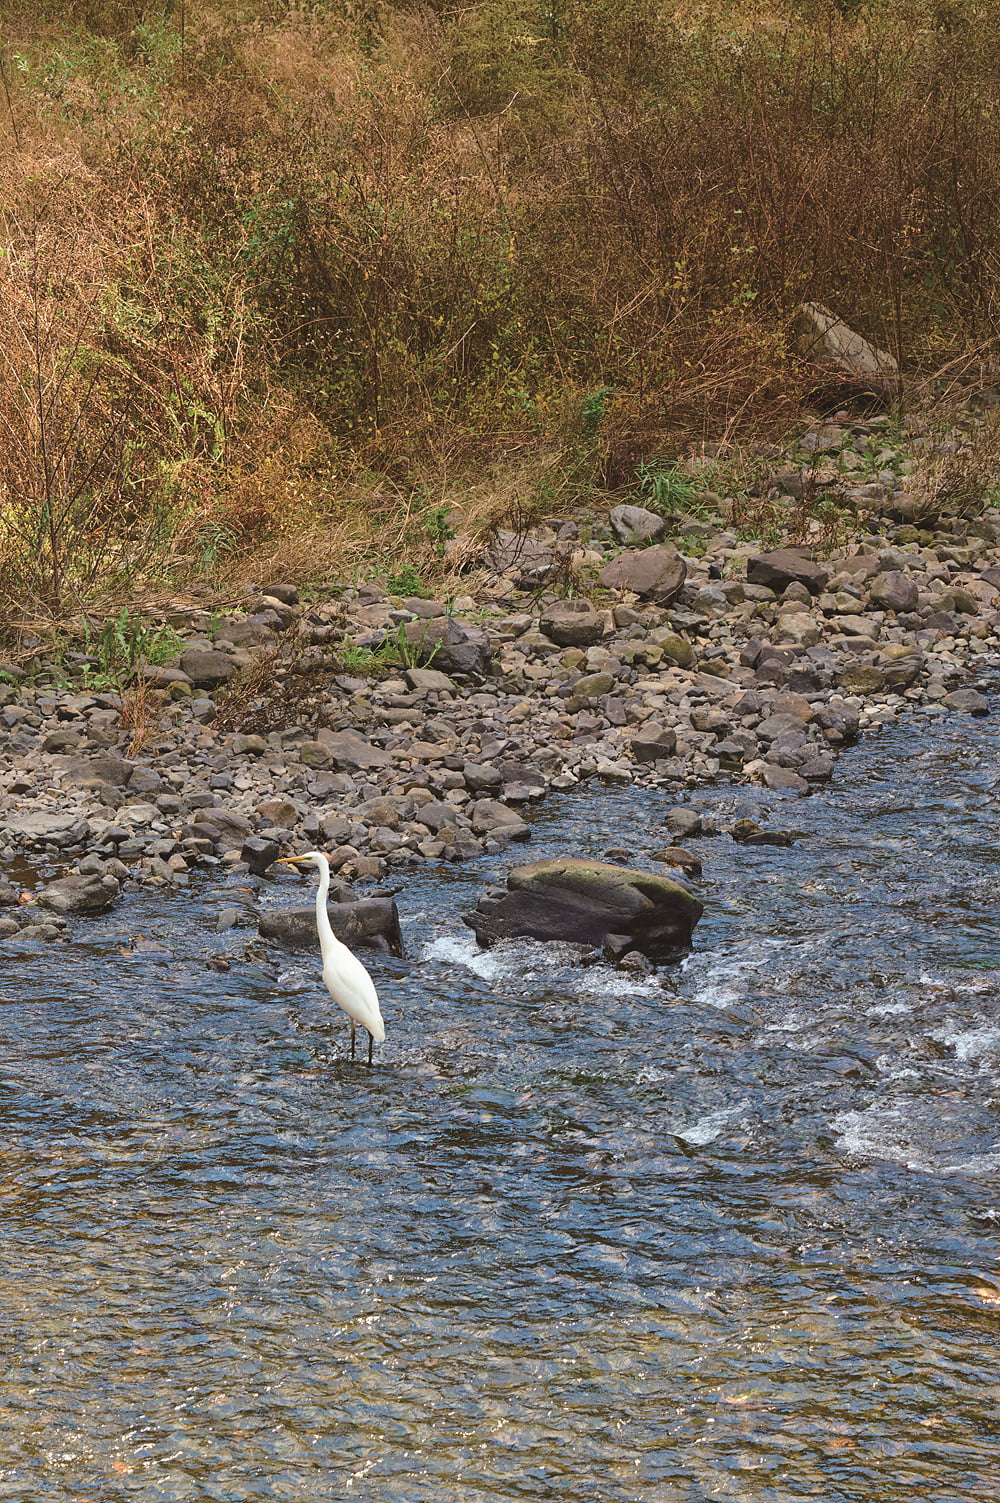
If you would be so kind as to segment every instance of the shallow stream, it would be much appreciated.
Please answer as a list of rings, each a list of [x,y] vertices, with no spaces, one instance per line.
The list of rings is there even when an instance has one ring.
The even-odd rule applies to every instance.
[[[720,823],[747,814],[796,831],[793,849],[737,847],[726,837],[700,842],[707,909],[688,962],[651,978],[629,976],[524,942],[481,956],[458,918],[503,862],[421,871],[398,896],[411,960],[372,959],[389,1035],[371,1070],[346,1058],[347,1025],[320,988],[317,960],[262,947],[247,926],[216,935],[215,919],[238,885],[134,894],[63,946],[0,945],[0,1341],[0,1497],[29,1501],[357,1499],[370,1503],[504,1503],[514,1499],[631,1503],[996,1501],[1000,1471],[1000,851],[1000,719],[917,717],[850,752],[828,789],[803,801],[722,785],[691,797]],[[526,855],[626,847],[640,866],[660,844],[668,794],[589,788],[542,805]],[[267,887],[265,902],[305,901],[310,883],[290,873]],[[213,955],[232,959],[226,975],[205,967]]]

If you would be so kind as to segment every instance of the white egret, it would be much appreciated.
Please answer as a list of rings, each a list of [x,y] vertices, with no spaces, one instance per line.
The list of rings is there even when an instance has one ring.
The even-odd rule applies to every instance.
[[[282,858],[276,863],[289,865],[308,864],[315,866],[320,878],[316,901],[316,919],[323,960],[323,978],[332,999],[351,1019],[351,1058],[355,1058],[355,1024],[360,1023],[369,1034],[368,1065],[372,1063],[373,1042],[382,1043],[386,1036],[375,987],[365,966],[333,933],[327,910],[327,902],[331,877],[328,859],[323,852],[309,851],[300,855]]]

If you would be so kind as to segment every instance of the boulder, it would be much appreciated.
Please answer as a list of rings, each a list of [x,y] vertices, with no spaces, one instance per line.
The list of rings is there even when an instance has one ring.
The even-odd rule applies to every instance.
[[[589,601],[581,599],[556,601],[542,613],[539,624],[542,632],[559,645],[565,646],[587,647],[600,641],[605,631],[604,617]]]
[[[422,665],[432,667],[442,673],[481,676],[489,672],[491,661],[491,650],[488,636],[484,631],[454,617],[447,616],[407,622],[403,628],[407,644]]]
[[[38,810],[11,817],[5,821],[5,831],[19,841],[28,844],[54,844],[62,847],[82,842],[90,835],[90,824],[74,811],[58,811]]]
[[[816,645],[821,639],[821,630],[815,618],[807,612],[794,611],[780,616],[775,629],[775,635],[783,641],[791,642],[799,646],[808,647]]]
[[[676,730],[654,721],[647,721],[636,731],[631,740],[631,750],[637,763],[647,763],[671,757],[676,749]]]
[[[982,717],[989,714],[989,704],[985,696],[970,687],[953,691],[945,695],[940,702],[944,707]]]
[[[454,693],[456,687],[452,679],[445,673],[433,668],[413,668],[406,671],[405,678],[411,689],[423,694],[439,692]]]
[[[89,874],[85,875],[70,875],[53,882],[36,894],[37,905],[63,915],[86,915],[99,913],[108,908],[119,892],[119,884],[116,878],[110,875]]]
[[[674,960],[690,948],[693,929],[703,913],[703,905],[683,887],[667,878],[639,870],[583,858],[555,857],[515,867],[507,877],[507,891],[482,896],[475,910],[461,917],[474,931],[479,945],[486,947],[502,939],[519,937],[576,942],[599,946],[613,959],[635,949],[656,961]]]
[[[747,579],[749,583],[766,587],[779,594],[794,582],[802,583],[812,594],[819,594],[826,586],[829,576],[826,570],[809,558],[805,552],[793,549],[779,549],[767,553],[751,556],[747,563]]]
[[[251,872],[256,875],[263,875],[271,864],[279,857],[281,848],[277,841],[256,837],[249,837],[243,844],[241,851],[241,859],[247,862]]]
[[[321,727],[315,743],[304,743],[299,749],[300,759],[307,760],[303,753],[308,746],[318,746],[324,749],[330,761],[339,769],[364,769],[392,766],[393,759],[390,753],[374,745],[357,732],[350,730],[334,731]]]
[[[811,302],[801,306],[793,324],[793,341],[796,352],[804,359],[829,368],[838,379],[838,386],[845,386],[873,396],[881,403],[891,402],[898,394],[900,378],[898,364],[890,354],[875,347],[852,329],[823,304]]]
[[[218,841],[230,840],[234,847],[241,845],[244,839],[251,834],[252,826],[250,819],[239,812],[221,807],[214,806],[195,811],[193,822],[214,832]],[[153,807],[153,816],[157,817],[158,811]]]
[[[103,786],[125,787],[132,778],[134,770],[133,764],[111,753],[69,758],[61,770],[61,782],[66,788],[89,789]]]
[[[892,570],[876,576],[871,583],[869,591],[871,603],[876,606],[896,612],[911,612],[917,607],[919,593],[918,587],[914,580],[901,571]]]
[[[391,898],[368,898],[359,900],[327,903],[327,911],[335,936],[350,948],[364,946],[386,949],[398,957],[404,954],[397,907]],[[276,940],[292,947],[319,949],[315,904],[302,907],[267,912],[259,915],[258,932],[262,938]]]
[[[556,558],[552,546],[544,540],[500,529],[484,560],[489,568],[498,574],[515,574],[518,583],[529,589],[543,583],[555,566]]]
[[[642,507],[631,505],[619,505],[611,509],[609,518],[613,531],[620,542],[627,545],[637,545],[660,542],[664,538],[666,529],[664,518]]]
[[[605,566],[600,575],[600,582],[605,588],[631,592],[662,605],[668,604],[679,594],[686,577],[686,564],[674,548],[668,545],[660,545],[644,549],[625,551]]]
[[[238,665],[230,655],[219,650],[190,647],[183,652],[178,666],[196,688],[213,689],[224,683],[238,671]]]
[[[849,694],[866,695],[884,692],[887,687],[886,671],[879,665],[850,662],[837,672],[836,681],[839,687]]]

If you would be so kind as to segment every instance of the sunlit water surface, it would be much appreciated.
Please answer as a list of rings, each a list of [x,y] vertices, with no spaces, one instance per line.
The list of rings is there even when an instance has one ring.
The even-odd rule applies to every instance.
[[[372,959],[389,1035],[371,1070],[346,1060],[347,1024],[329,1008],[313,958],[264,948],[247,926],[216,935],[216,916],[239,886],[133,895],[63,947],[2,947],[0,1497],[24,1500],[353,1499],[384,1503],[493,1503],[513,1499],[688,1503],[704,1500],[996,1500],[998,1486],[1000,1147],[998,724],[920,717],[849,754],[830,789],[802,802],[720,785],[693,800],[721,821],[747,813],[796,830],[794,849],[736,847],[727,837],[702,842],[707,910],[689,962],[650,979],[579,966],[572,954],[521,942],[481,956],[458,917],[502,863],[424,871],[398,894],[411,960]],[[626,847],[640,865],[659,844],[667,795],[592,788],[548,803],[535,815],[534,854]],[[263,886],[263,903],[304,899],[308,883],[290,874]],[[218,954],[234,962],[228,975],[205,967]]]

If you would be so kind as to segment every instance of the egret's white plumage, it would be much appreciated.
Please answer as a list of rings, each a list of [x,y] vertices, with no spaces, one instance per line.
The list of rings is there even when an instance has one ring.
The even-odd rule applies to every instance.
[[[351,1019],[351,1057],[355,1052],[355,1023],[361,1024],[369,1034],[368,1061],[371,1065],[373,1041],[381,1044],[386,1036],[375,987],[365,965],[334,935],[328,916],[327,905],[330,883],[330,868],[326,854],[316,851],[309,851],[297,856],[282,858],[277,864],[310,864],[316,867],[320,878],[316,901],[317,926],[323,961],[323,978],[332,999]]]

